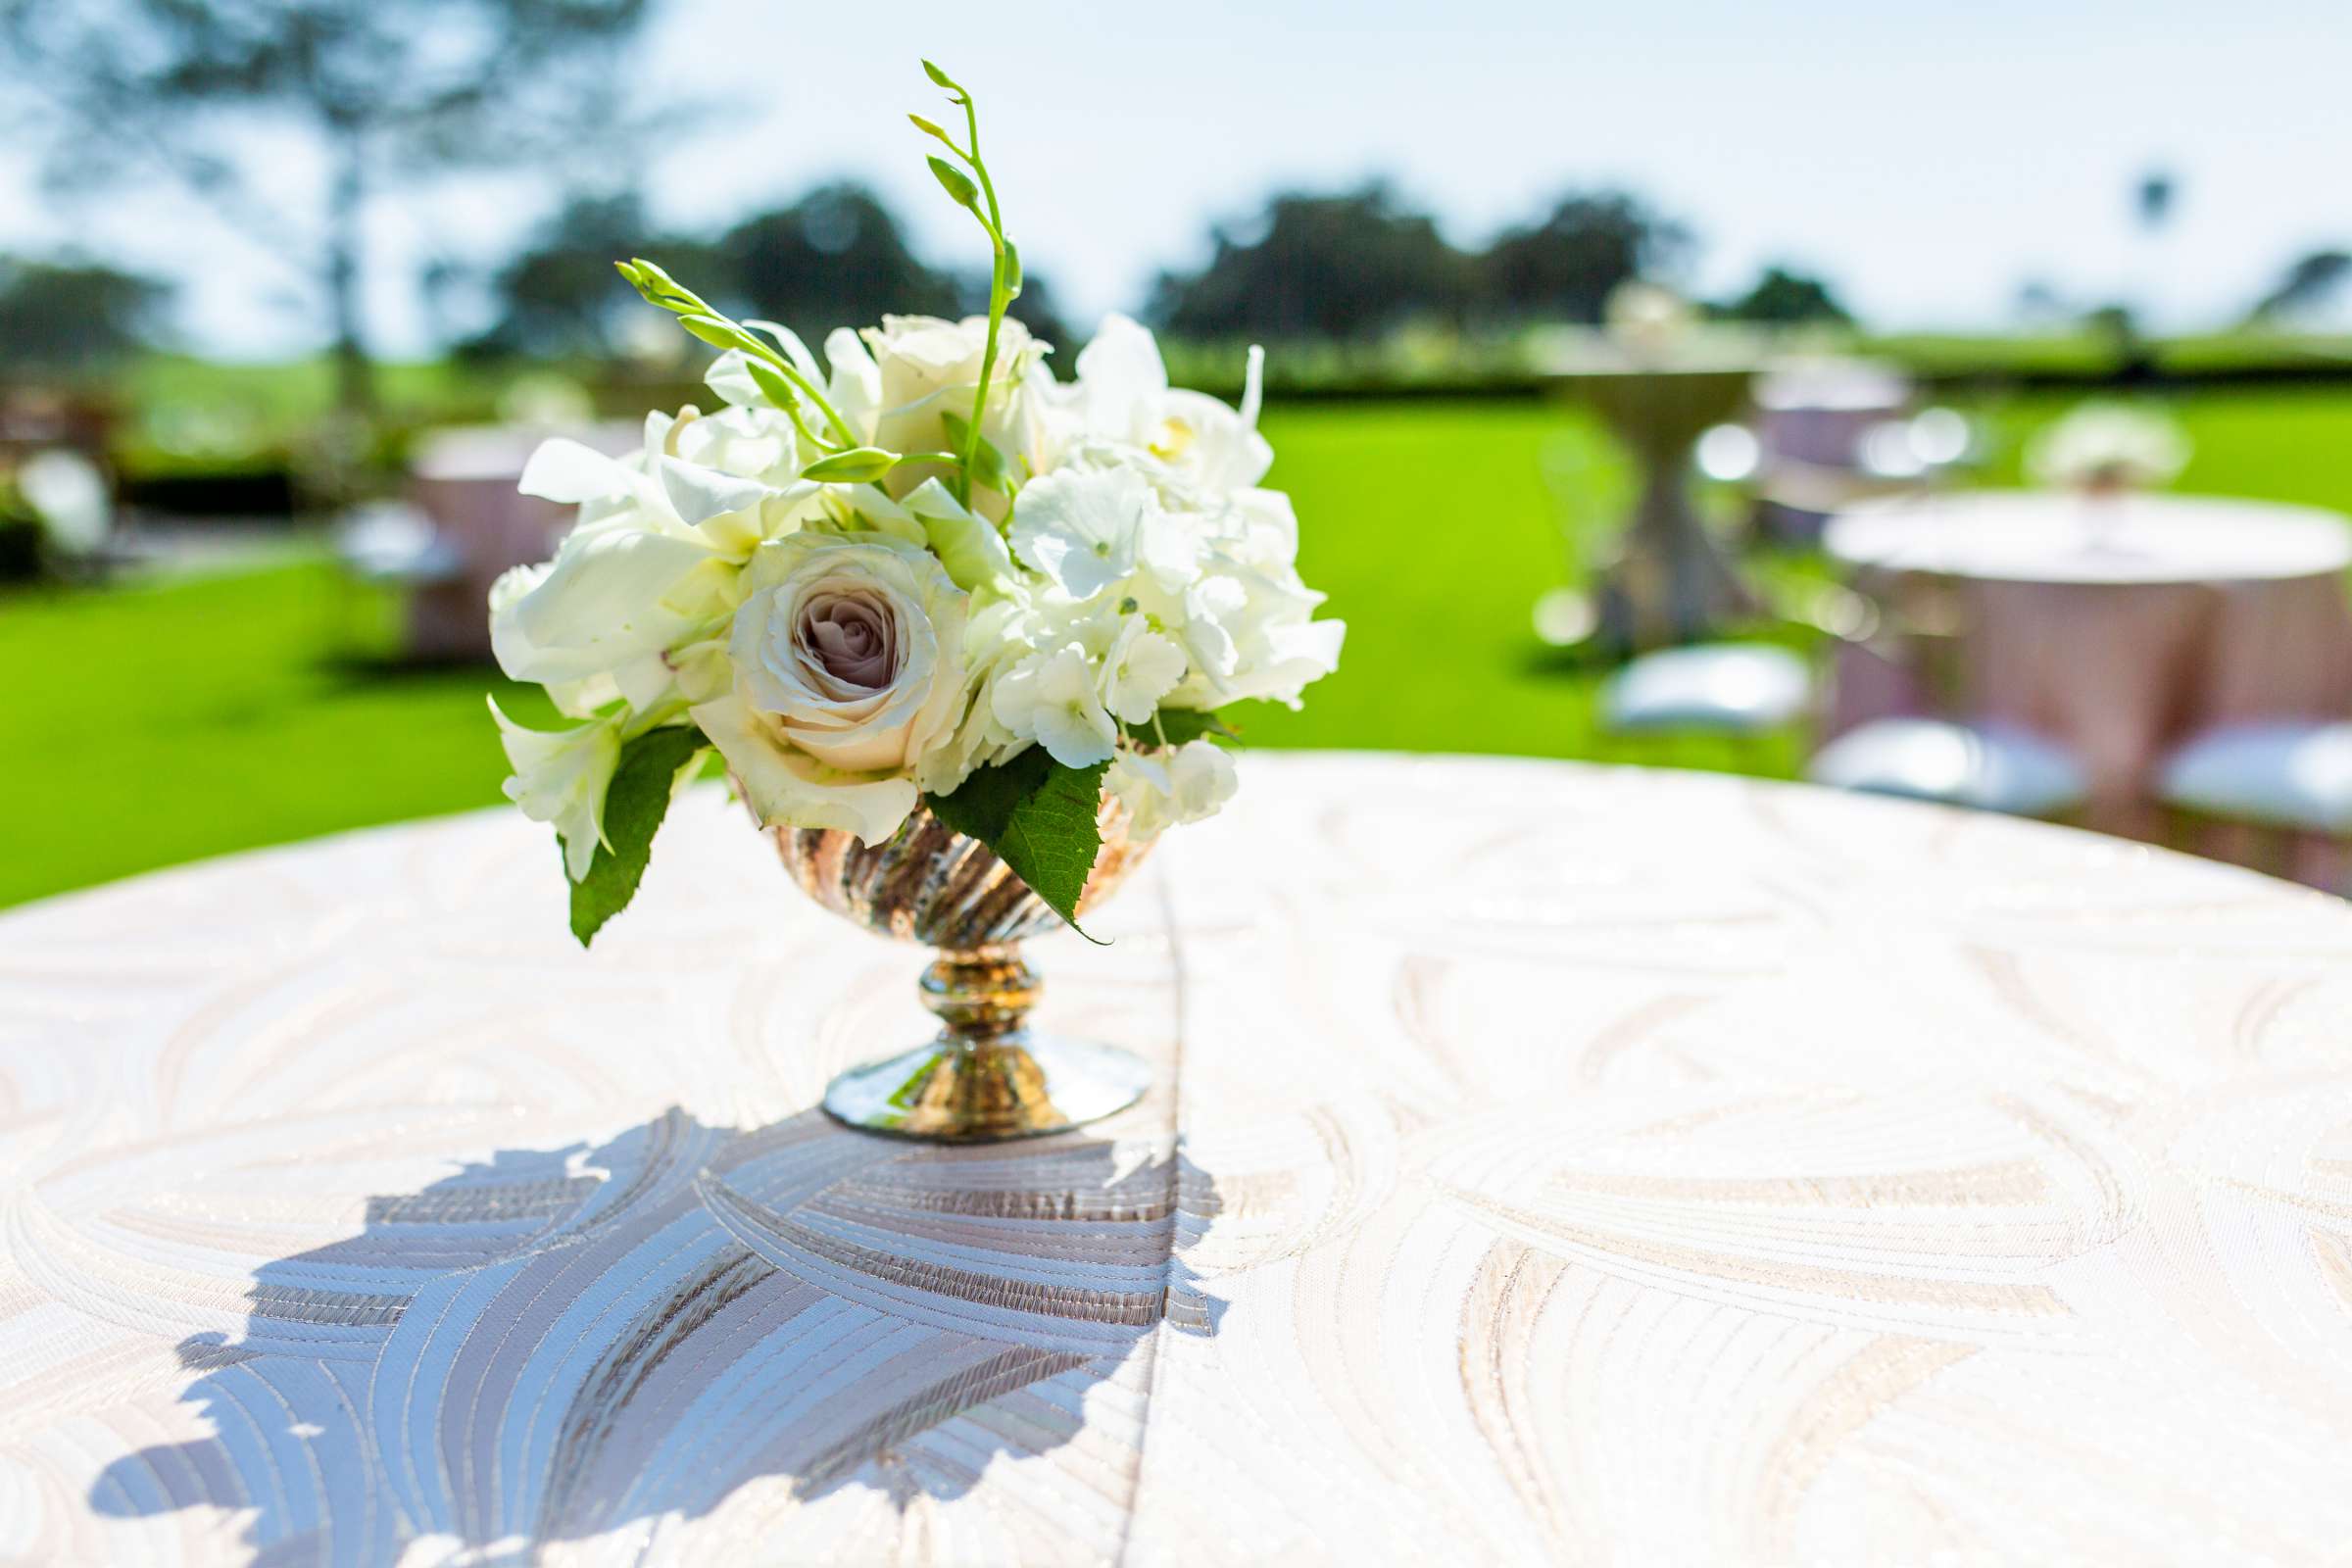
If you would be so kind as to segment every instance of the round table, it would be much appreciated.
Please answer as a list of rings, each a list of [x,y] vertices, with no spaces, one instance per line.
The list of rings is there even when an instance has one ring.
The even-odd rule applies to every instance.
[[[1113,1122],[1036,1144],[939,1150],[843,1131],[810,1109],[829,1073],[914,1035],[913,951],[877,942],[808,906],[719,796],[682,801],[637,906],[585,956],[569,947],[546,830],[502,811],[369,832],[150,876],[0,917],[0,1131],[8,1244],[0,1271],[0,1557],[44,1563],[1421,1562],[2337,1562],[2352,1521],[2352,908],[2248,873],[2059,828],[1723,778],[1513,761],[1253,757],[1228,814],[1174,838],[1096,922],[1112,947],[1039,943],[1048,1019],[1148,1052],[1159,1087]]]
[[[2088,771],[2095,799],[2088,820],[2117,831],[2151,831],[2145,787],[2161,758],[2194,733],[2217,724],[2339,717],[2352,712],[2352,612],[2347,612],[2344,575],[2352,566],[2352,520],[2323,510],[2202,498],[1987,492],[1870,504],[1833,519],[1824,546],[1886,603],[1903,609],[1906,579],[1932,579],[1949,592],[1934,618],[1949,636],[1950,655],[1936,678],[1881,667],[1865,649],[1844,660],[1834,729],[1907,710],[2025,726],[2068,747]]]

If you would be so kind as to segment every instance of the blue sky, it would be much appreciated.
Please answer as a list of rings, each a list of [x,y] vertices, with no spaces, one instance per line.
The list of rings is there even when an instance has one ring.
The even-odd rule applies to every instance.
[[[697,136],[650,155],[658,212],[678,221],[718,221],[840,172],[872,179],[893,199],[935,259],[973,261],[973,240],[930,184],[904,115],[934,97],[913,60],[930,53],[980,90],[991,156],[1023,255],[1083,318],[1137,302],[1156,266],[1197,259],[1209,220],[1246,215],[1273,185],[1331,185],[1385,172],[1463,243],[1476,243],[1567,185],[1625,183],[1690,222],[1703,242],[1692,285],[1721,291],[1776,259],[1823,270],[1876,323],[1899,326],[2004,324],[2020,281],[2041,276],[2083,298],[2137,297],[2177,326],[2225,319],[2308,247],[2352,240],[2352,24],[2324,0],[2045,4],[1660,0],[1607,7],[1516,0],[1365,0],[1329,6],[1200,0],[1149,9],[1101,4],[780,4],[773,0],[670,0],[633,67],[648,94],[691,93],[710,111]],[[77,231],[160,268],[201,272],[188,315],[209,347],[260,355],[301,343],[302,316],[246,243],[170,197],[70,213],[34,194],[25,161],[0,151],[0,245],[45,247]],[[387,267],[370,299],[375,334],[387,350],[413,349],[425,333],[404,264],[426,254],[491,257],[555,197],[544,173],[471,181],[428,205],[381,202],[372,216]],[[2152,164],[2177,171],[2182,190],[2172,230],[2151,245],[2130,225],[2127,189]],[[290,195],[315,176],[293,150],[257,142]]]

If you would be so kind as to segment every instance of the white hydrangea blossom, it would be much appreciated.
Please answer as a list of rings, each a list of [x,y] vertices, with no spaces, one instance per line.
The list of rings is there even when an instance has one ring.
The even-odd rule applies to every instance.
[[[1117,757],[1106,777],[1106,785],[1129,810],[1135,832],[1149,836],[1172,826],[1198,821],[1214,814],[1235,792],[1239,784],[1230,755],[1206,740],[1195,740],[1158,756],[1129,751]]]

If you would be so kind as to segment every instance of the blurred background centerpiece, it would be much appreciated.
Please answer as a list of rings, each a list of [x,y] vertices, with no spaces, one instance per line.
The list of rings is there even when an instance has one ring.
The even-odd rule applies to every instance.
[[[1302,566],[1353,627],[1348,662],[1307,711],[1250,715],[1252,744],[1516,753],[1737,769],[2070,820],[2345,885],[2337,848],[2352,828],[2352,208],[2300,156],[2352,133],[2343,43],[2296,0],[1932,15],[1830,1],[1806,24],[1695,0],[1598,21],[1510,0],[1452,7],[1436,32],[1416,8],[1375,0],[1347,31],[1213,0],[1178,39],[1126,18],[1016,29],[922,0],[896,23],[994,80],[1050,86],[1060,112],[1005,119],[1030,282],[1014,313],[1067,358],[1108,310],[1138,310],[1161,335],[1174,380],[1238,397],[1246,345],[1263,343],[1278,483],[1310,520]],[[525,723],[551,716],[487,667],[482,596],[502,569],[547,556],[564,515],[514,492],[523,457],[550,433],[626,452],[643,409],[710,400],[692,345],[642,309],[610,263],[644,254],[701,281],[725,309],[808,331],[895,310],[961,315],[986,295],[927,194],[888,162],[855,77],[873,47],[859,18],[710,0],[0,0],[0,658],[27,672],[0,724],[13,853],[0,859],[0,904],[230,849],[496,801],[504,763],[478,710],[484,682]],[[1936,90],[1957,80],[2000,112],[1960,113]],[[1425,547],[1439,515],[1460,547]]]

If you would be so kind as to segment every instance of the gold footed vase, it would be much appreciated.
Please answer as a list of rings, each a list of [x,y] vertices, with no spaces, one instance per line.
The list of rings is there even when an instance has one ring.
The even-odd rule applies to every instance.
[[[939,1142],[983,1143],[1056,1133],[1109,1115],[1135,1102],[1151,1084],[1149,1064],[1117,1047],[1035,1031],[1026,1022],[1043,985],[1019,954],[1019,942],[1061,925],[1060,918],[984,845],[951,830],[920,806],[895,835],[869,847],[845,830],[770,829],[784,863],[798,884],[820,906],[877,934],[941,950],[919,980],[920,999],[942,1025],[936,1038],[912,1050],[850,1069],[832,1081],[822,1102],[827,1112],[850,1126],[887,1135]],[[1148,853],[1152,840],[1133,841],[1124,809],[1105,795],[1098,816],[1103,845],[1079,906],[1081,916],[1110,896]]]

